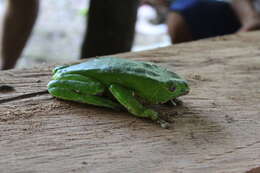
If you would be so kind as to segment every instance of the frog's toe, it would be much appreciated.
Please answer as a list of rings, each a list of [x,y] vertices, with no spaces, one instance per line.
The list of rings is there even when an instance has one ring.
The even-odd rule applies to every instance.
[[[168,122],[161,119],[159,119],[156,121],[162,128],[169,129],[170,128],[170,124]]]
[[[181,100],[177,99],[172,99],[162,104],[169,106],[178,106],[183,105],[183,102]]]

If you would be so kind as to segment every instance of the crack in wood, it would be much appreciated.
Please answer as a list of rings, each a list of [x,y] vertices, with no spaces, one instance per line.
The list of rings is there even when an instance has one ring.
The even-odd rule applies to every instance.
[[[28,98],[35,97],[41,95],[48,94],[48,90],[42,90],[44,91],[35,92],[21,95],[13,97],[2,99],[0,100],[0,104],[9,102],[13,101],[20,100]]]

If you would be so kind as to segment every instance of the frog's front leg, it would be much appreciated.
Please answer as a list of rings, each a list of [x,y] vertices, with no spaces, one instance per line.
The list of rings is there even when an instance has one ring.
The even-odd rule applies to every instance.
[[[85,103],[98,106],[106,107],[114,109],[120,109],[121,107],[122,106],[110,100],[102,97],[103,96],[98,96],[103,93],[105,89],[103,85],[99,82],[88,77],[78,74],[65,74],[57,77],[53,80],[48,83],[48,91],[54,96],[65,100],[74,101],[82,103]]]
[[[178,106],[183,105],[183,102],[177,98],[173,99],[168,101],[169,102],[164,103],[165,105],[172,106]]]
[[[134,96],[132,91],[125,88],[119,85],[115,84],[111,84],[109,88],[110,91],[113,95],[118,101],[120,103],[126,108],[129,112],[138,117],[144,118],[148,118],[160,124],[163,128],[167,128],[169,124],[163,120],[159,117],[158,113],[150,109],[146,108],[141,104],[140,104]]]

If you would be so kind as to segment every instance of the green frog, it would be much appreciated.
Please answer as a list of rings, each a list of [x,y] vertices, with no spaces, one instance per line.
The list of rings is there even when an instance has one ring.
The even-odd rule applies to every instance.
[[[157,122],[163,127],[168,126],[166,121],[161,118],[159,113],[151,109],[144,106],[146,104],[163,104],[167,102],[174,102],[175,99],[188,93],[190,89],[186,80],[182,78],[177,74],[150,62],[144,62],[127,59],[111,57],[104,57],[100,58],[95,58],[82,63],[72,65],[56,67],[53,71],[53,75],[52,79],[48,84],[48,92],[55,97],[66,100],[110,108],[117,110],[122,108],[127,110],[136,117],[147,118]]]

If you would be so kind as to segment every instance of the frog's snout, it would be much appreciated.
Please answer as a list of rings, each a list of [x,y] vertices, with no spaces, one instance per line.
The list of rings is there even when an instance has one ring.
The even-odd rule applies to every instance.
[[[189,90],[184,90],[183,93],[183,95],[185,95],[189,93]]]
[[[189,93],[190,89],[187,83],[183,83],[184,87],[182,89],[182,95],[185,95]]]

